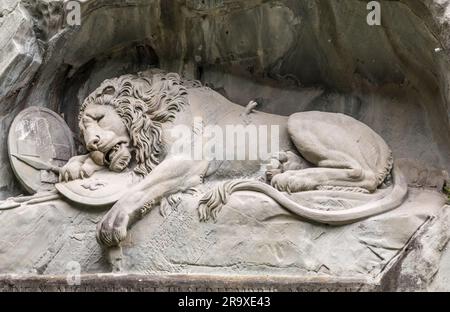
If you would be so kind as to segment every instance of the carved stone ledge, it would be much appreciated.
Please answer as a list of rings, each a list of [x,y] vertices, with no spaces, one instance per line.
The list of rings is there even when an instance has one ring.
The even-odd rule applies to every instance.
[[[267,277],[259,276],[231,276],[209,275],[139,275],[127,274],[123,275],[113,274],[95,274],[91,275],[82,275],[80,285],[69,285],[65,276],[30,276],[0,275],[0,291],[52,291],[56,292],[75,291],[145,291],[149,292],[170,291],[180,292],[203,291],[209,292],[220,291],[245,291],[290,292],[323,291],[327,292],[340,291],[376,291],[379,285],[368,280],[363,279],[341,278],[337,279],[316,277],[312,278],[280,276]]]

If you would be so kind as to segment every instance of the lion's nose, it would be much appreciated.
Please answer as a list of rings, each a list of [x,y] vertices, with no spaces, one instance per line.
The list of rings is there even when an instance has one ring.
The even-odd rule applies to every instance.
[[[96,151],[98,148],[98,144],[100,140],[100,138],[97,134],[95,137],[88,142],[86,146],[89,151]]]

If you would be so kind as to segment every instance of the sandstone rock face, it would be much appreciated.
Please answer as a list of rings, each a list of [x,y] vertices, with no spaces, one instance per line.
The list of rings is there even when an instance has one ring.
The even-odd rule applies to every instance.
[[[387,289],[409,289],[448,290],[450,255],[446,247],[449,236],[448,211],[436,189],[441,187],[450,166],[450,66],[450,0],[381,0],[381,26],[368,26],[366,3],[358,0],[337,1],[329,0],[222,0],[128,0],[81,0],[81,26],[67,26],[63,1],[0,0],[0,200],[23,192],[15,180],[8,161],[6,138],[12,119],[21,109],[32,105],[45,106],[63,115],[72,130],[77,134],[77,116],[80,102],[105,79],[158,66],[200,80],[235,102],[245,104],[256,98],[262,111],[287,115],[298,111],[317,110],[346,113],[369,125],[385,139],[409,176],[415,205],[360,224],[336,230],[325,229],[289,219],[280,223],[263,212],[249,216],[240,215],[231,208],[216,225],[198,225],[192,204],[164,219],[155,211],[134,229],[124,251],[124,266],[127,272],[230,273],[278,273],[277,266],[290,274],[324,274],[330,276],[364,276],[377,279]],[[95,226],[103,213],[57,202],[14,211],[0,211],[2,238],[0,249],[0,273],[62,274],[71,259],[80,262],[84,272],[109,272],[110,266],[94,237]],[[214,248],[213,242],[220,241],[224,244],[229,236],[228,255]],[[266,226],[280,234],[273,237],[264,236]],[[351,248],[335,244],[342,236]],[[257,249],[262,258],[253,259],[250,249]],[[253,235],[263,240],[248,242],[243,238]],[[257,197],[254,205],[272,205]],[[387,238],[384,242],[372,239],[385,234]],[[414,250],[400,253],[408,245]],[[332,244],[337,251],[335,256],[330,250]],[[388,232],[401,226],[401,232]],[[251,229],[243,224],[256,225]]]
[[[238,103],[246,104],[250,99],[259,98],[262,110],[283,114],[314,109],[347,113],[366,123],[385,138],[397,157],[415,159],[445,170],[449,165],[449,120],[447,72],[448,66],[446,21],[448,17],[446,1],[382,1],[382,26],[368,26],[366,22],[367,10],[364,3],[355,0],[342,3],[331,1],[201,1],[128,1],[126,6],[120,1],[81,1],[81,26],[66,25],[62,1],[3,1],[1,22],[2,44],[2,69],[1,80],[2,116],[6,116],[13,108],[31,105],[42,105],[63,113],[70,126],[76,132],[76,113],[83,98],[105,79],[155,66],[199,79]],[[8,182],[3,182],[4,196],[16,190],[6,162],[2,160],[1,167]],[[4,127],[8,128],[10,121],[4,120]]]
[[[1,44],[0,83],[0,97],[5,97],[23,87],[27,85],[33,77],[41,63],[41,56],[34,33],[32,30],[32,21],[27,11],[22,8],[18,8],[10,11],[6,10],[2,17],[0,26],[2,30]]]
[[[17,112],[17,99],[26,92],[40,65],[42,60],[41,55],[33,29],[33,21],[29,13],[20,5],[20,1],[7,0],[2,0],[0,8],[0,96],[0,126],[1,130],[0,137],[3,146],[0,150],[0,197],[4,197],[15,191],[12,172],[11,172],[7,158],[6,141],[8,129],[13,116],[13,111]]]
[[[268,197],[249,192],[235,193],[219,215],[217,222],[199,222],[196,196],[184,195],[181,204],[163,217],[156,208],[143,220],[133,227],[128,238],[123,245],[122,273],[147,274],[175,273],[182,274],[305,276],[309,277],[340,278],[349,277],[363,279],[382,285],[388,289],[426,289],[439,268],[440,253],[448,240],[448,207],[443,209],[444,199],[436,191],[412,190],[408,200],[401,207],[390,212],[352,225],[339,227],[321,226],[300,220],[281,208]],[[111,271],[111,265],[95,239],[95,228],[105,211],[82,210],[59,201],[4,211],[0,215],[0,233],[3,239],[0,245],[0,274],[14,273],[29,274],[63,275],[68,272],[68,264],[72,261],[80,262],[82,273],[103,273]],[[406,253],[412,241],[421,247]],[[421,285],[411,284],[408,279],[421,280]],[[447,289],[440,281],[434,281],[439,287]],[[297,194],[299,201],[305,195]],[[440,278],[446,279],[445,270]]]

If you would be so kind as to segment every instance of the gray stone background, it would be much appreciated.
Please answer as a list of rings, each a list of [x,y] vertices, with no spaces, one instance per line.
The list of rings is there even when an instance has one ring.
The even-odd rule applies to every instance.
[[[444,170],[450,168],[450,107],[449,96],[450,0],[381,0],[381,26],[367,26],[366,2],[358,0],[203,0],[82,0],[81,26],[71,27],[65,24],[63,0],[0,0],[0,199],[23,193],[10,168],[6,147],[8,129],[15,115],[27,106],[35,105],[47,107],[62,114],[77,138],[77,113],[81,101],[105,79],[154,67],[178,72],[201,81],[242,106],[256,98],[262,111],[287,115],[302,110],[322,110],[349,114],[369,125],[387,141],[408,177],[411,186],[417,188],[410,198],[418,199],[405,226],[401,210],[387,219],[391,224],[369,227],[369,231],[361,224],[338,231],[332,237],[347,237],[347,242],[357,235],[358,244],[340,261],[333,256],[321,257],[333,240],[323,241],[323,249],[316,247],[311,262],[305,263],[304,256],[312,252],[304,246],[287,254],[285,271],[292,274],[321,273],[331,270],[335,276],[369,276],[381,279],[380,273],[389,262],[391,266],[383,282],[390,289],[449,289],[450,255],[446,248],[449,234],[448,211],[436,189],[441,185]],[[0,245],[0,273],[60,274],[66,260],[77,253],[85,272],[106,272],[108,265],[92,234],[101,214],[58,204],[23,212],[0,213],[0,223],[6,233],[12,227],[29,229],[18,242],[30,247],[15,248],[12,242],[17,236],[3,236]],[[222,259],[230,255],[211,254],[202,267],[202,258],[196,252],[209,248],[211,236],[231,235],[216,228],[195,231],[196,223],[177,211],[164,222],[155,211],[155,216],[136,228],[125,252],[129,257],[128,270],[141,273],[168,272],[276,273],[278,262],[265,258],[267,271],[252,267],[251,258],[240,259],[239,248],[228,262]],[[152,233],[167,238],[161,241],[141,240],[149,234],[142,230],[155,223],[180,222],[177,233]],[[191,236],[196,245],[183,253],[195,260],[178,259],[179,253],[166,248],[164,244],[183,243],[169,235]],[[304,232],[291,234],[296,237],[320,234],[320,228],[304,224],[298,230],[294,223],[292,229]],[[371,246],[369,235],[377,237],[372,253],[358,260],[361,246]],[[389,235],[386,226],[397,229],[402,224],[403,231]],[[279,240],[268,253],[276,258]],[[230,216],[223,220],[247,220],[243,217]],[[412,240],[419,226],[425,232]],[[401,254],[407,243],[415,248]],[[387,245],[378,238],[389,236]],[[367,235],[362,240],[354,231]],[[256,247],[243,244],[241,250]],[[41,235],[40,242],[29,238]],[[148,255],[153,251],[164,256]]]

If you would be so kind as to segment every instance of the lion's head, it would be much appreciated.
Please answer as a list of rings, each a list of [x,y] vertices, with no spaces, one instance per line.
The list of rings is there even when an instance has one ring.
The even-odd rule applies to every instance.
[[[134,172],[144,175],[150,173],[159,162],[164,153],[164,143],[162,137],[162,127],[163,123],[173,120],[175,116],[187,103],[186,90],[178,74],[154,71],[149,74],[144,75],[125,75],[118,78],[106,80],[93,92],[87,97],[80,108],[79,123],[81,134],[87,148],[97,163],[106,164],[112,171],[123,171],[129,164],[134,151],[137,165]]]

